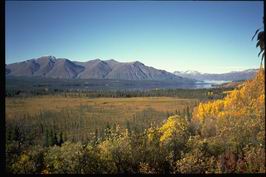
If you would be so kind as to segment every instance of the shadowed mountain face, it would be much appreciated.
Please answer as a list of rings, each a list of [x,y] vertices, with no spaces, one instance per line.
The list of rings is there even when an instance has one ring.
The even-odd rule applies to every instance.
[[[62,59],[51,56],[46,56],[35,59],[32,59],[22,62],[6,65],[6,76],[39,76],[49,78],[76,79],[74,78],[85,79],[106,79],[129,80],[171,80],[185,82],[189,82],[191,83],[195,81],[190,79],[186,79],[165,71],[146,66],[138,61],[134,62],[123,63],[112,60],[103,61],[99,59],[89,61],[85,62],[71,61],[67,59]]]
[[[108,73],[112,70],[110,66],[105,62],[98,59],[97,60],[93,60],[86,62],[74,62],[78,65],[80,65],[84,67],[84,70],[78,74],[77,78],[86,79],[90,78],[91,79],[104,79]]]
[[[57,59],[55,63],[54,64],[53,68],[45,75],[46,77],[57,78],[76,78],[77,75],[84,70],[84,67],[79,65],[74,64],[74,63],[67,59]]]
[[[231,81],[246,80],[250,79],[256,75],[257,69],[247,69],[249,70],[240,71],[236,71],[220,74],[215,74],[201,73],[197,71],[187,71],[183,72],[179,71],[175,71],[174,74],[175,74],[182,77],[187,78],[199,80],[218,80]]]
[[[38,65],[39,69],[36,72],[32,73],[36,76],[45,76],[46,74],[47,73],[52,70],[52,69],[54,66],[56,59],[53,57],[42,57],[38,59],[37,58],[36,62]]]

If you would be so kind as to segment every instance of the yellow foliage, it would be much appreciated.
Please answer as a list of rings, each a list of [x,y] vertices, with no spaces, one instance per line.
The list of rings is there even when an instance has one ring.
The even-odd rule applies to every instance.
[[[217,119],[227,117],[236,117],[257,116],[261,116],[265,117],[265,96],[264,85],[265,81],[264,77],[265,73],[264,69],[260,69],[254,78],[245,82],[241,87],[229,92],[227,96],[223,99],[216,100],[214,101],[210,101],[206,103],[200,103],[198,107],[194,109],[193,116],[193,120],[197,122],[203,123],[206,118]]]
[[[22,154],[20,158],[21,162],[23,163],[29,160],[29,156],[25,154]]]
[[[176,115],[175,116],[171,116],[167,119],[166,123],[164,123],[162,127],[159,128],[159,132],[162,133],[161,138],[160,136],[160,141],[163,142],[167,140],[172,138],[174,136],[182,136],[187,131],[188,127],[188,121],[186,119]]]
[[[158,131],[157,128],[151,127],[147,129],[146,132],[149,143],[150,142],[154,141],[157,135],[158,135]]]

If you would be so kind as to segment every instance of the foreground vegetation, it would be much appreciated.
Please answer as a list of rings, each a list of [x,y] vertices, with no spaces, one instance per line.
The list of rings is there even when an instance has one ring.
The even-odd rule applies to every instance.
[[[265,173],[265,93],[264,82],[265,73],[262,68],[253,80],[247,81],[240,87],[227,93],[228,95],[224,98],[206,101],[198,104],[195,100],[186,100],[179,102],[180,106],[172,107],[168,104],[155,105],[158,101],[143,102],[139,105],[135,101],[111,103],[106,98],[91,105],[87,101],[78,105],[69,102],[69,108],[62,109],[58,112],[52,110],[39,113],[34,112],[35,108],[28,107],[29,113],[19,117],[10,116],[7,122],[6,162],[8,173],[79,173],[83,174],[106,173],[225,173]],[[132,118],[120,123],[121,117],[112,123],[104,125],[104,129],[96,129],[84,139],[80,136],[68,136],[74,132],[90,132],[86,127],[90,125],[86,118],[91,114],[100,119],[107,119],[106,115],[113,119],[123,113]],[[23,101],[14,99],[7,101],[7,104],[17,104],[16,109],[19,113],[20,106],[25,105]],[[45,108],[57,104],[52,102],[48,104],[40,104]],[[172,98],[171,105],[178,105],[177,99]],[[67,104],[62,97],[53,99],[58,99]],[[134,113],[132,105],[138,110]],[[96,123],[91,127],[97,127]],[[147,107],[143,105],[154,105]],[[16,111],[12,109],[9,113]],[[101,110],[100,105],[104,105]]]

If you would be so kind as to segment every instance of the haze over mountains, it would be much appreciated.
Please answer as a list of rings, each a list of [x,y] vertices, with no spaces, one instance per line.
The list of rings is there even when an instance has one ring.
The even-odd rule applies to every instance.
[[[255,75],[258,70],[259,69],[247,69],[249,70],[238,71],[234,71],[226,73],[218,74],[201,73],[197,71],[183,71],[185,72],[179,71],[175,71],[174,74],[175,74],[182,77],[187,78],[199,80],[207,80],[222,81],[220,80],[227,81],[231,81],[246,80],[250,79]]]
[[[44,56],[39,58],[11,64],[6,65],[6,76],[38,76],[48,78],[75,79],[77,78],[82,79],[106,79],[129,80],[172,80],[180,82],[186,82],[190,83],[194,82],[193,80],[174,75],[173,73],[170,73],[163,70],[156,69],[152,67],[146,66],[144,64],[137,61],[133,62],[124,63],[113,60],[109,60],[103,61],[99,59],[87,61],[87,62],[70,61],[69,59],[61,58],[56,58],[53,56]]]

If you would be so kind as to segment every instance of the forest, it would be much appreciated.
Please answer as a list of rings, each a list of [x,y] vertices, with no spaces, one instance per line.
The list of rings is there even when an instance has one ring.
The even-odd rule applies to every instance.
[[[262,67],[253,79],[245,81],[242,85],[232,90],[224,90],[217,93],[213,90],[191,91],[195,95],[183,100],[162,101],[161,105],[155,105],[151,108],[144,106],[153,102],[144,100],[141,107],[129,107],[139,105],[137,101],[133,104],[129,102],[147,93],[146,99],[155,99],[150,96],[161,96],[167,94],[171,97],[174,93],[178,99],[185,98],[170,89],[166,92],[159,91],[122,93],[112,92],[105,92],[101,95],[92,96],[87,93],[71,92],[51,96],[53,97],[69,99],[73,97],[77,99],[103,99],[99,104],[85,105],[85,102],[78,105],[71,104],[75,109],[65,108],[60,111],[49,110],[23,114],[17,117],[11,114],[6,121],[6,168],[8,173],[21,174],[29,173],[34,174],[130,174],[138,173],[151,174],[207,173],[265,173],[265,72]],[[15,109],[19,110],[23,101],[32,100],[35,96],[24,97],[8,95],[6,104],[18,104]],[[121,115],[132,118],[123,118],[106,120],[110,117],[115,117],[119,107]],[[110,99],[120,99],[118,103],[103,101],[108,97],[115,97]],[[91,120],[96,118],[104,121],[93,124]],[[163,100],[167,98],[161,97],[156,97]],[[125,103],[124,99],[131,99]],[[38,99],[42,97],[38,95]]]
[[[5,96],[9,98],[12,97],[21,98],[41,96],[45,95],[56,96],[72,97],[87,98],[120,98],[143,97],[175,97],[189,99],[196,99],[203,100],[223,98],[227,94],[225,93],[234,89],[234,87],[219,87],[209,88],[187,89],[176,88],[174,89],[167,88],[163,89],[135,90],[120,89],[116,90],[82,90],[78,89],[56,88],[51,89],[45,87],[43,88],[36,88],[22,89],[18,87],[12,88],[7,87],[6,91]]]

